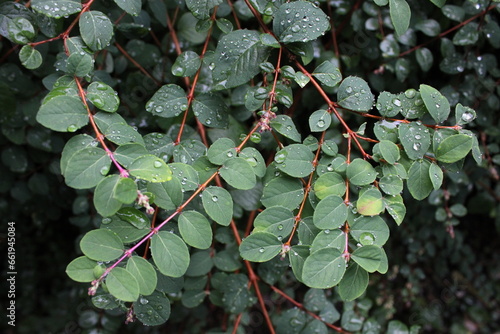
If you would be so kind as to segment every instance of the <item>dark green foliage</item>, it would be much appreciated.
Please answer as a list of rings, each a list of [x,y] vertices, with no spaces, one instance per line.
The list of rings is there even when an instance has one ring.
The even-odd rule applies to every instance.
[[[444,0],[289,1],[247,0],[117,0],[113,1],[35,0],[28,3],[5,1],[0,4],[0,139],[1,151],[0,212],[5,219],[16,222],[19,278],[18,323],[19,333],[68,331],[72,324],[84,332],[301,333],[353,332],[358,333],[492,333],[498,320],[498,237],[500,228],[499,145],[500,73],[496,55],[500,46],[498,1],[466,0],[449,3]],[[32,302],[35,288],[45,294]]]

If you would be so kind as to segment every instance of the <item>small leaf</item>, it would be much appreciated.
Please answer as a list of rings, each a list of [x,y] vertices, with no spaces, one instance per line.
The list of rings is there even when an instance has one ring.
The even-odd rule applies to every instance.
[[[110,175],[102,180],[97,186],[95,190],[93,199],[94,205],[97,211],[101,216],[106,217],[114,215],[122,206],[122,202],[118,201],[114,196],[115,189],[121,177],[117,175]],[[137,196],[137,187],[134,194],[134,200]],[[136,184],[131,180],[134,185]]]
[[[365,291],[368,285],[369,280],[369,276],[366,270],[365,270],[356,263],[351,263],[347,269],[341,282],[340,282],[338,291],[341,299],[345,301],[351,301],[361,296]]]
[[[236,146],[233,140],[226,138],[219,138],[210,146],[207,152],[207,156],[210,162],[216,165],[221,165],[227,160],[236,157]]]
[[[385,206],[387,211],[398,225],[400,225],[403,221],[406,214],[406,208],[400,195],[395,195],[397,196],[392,196],[384,198]]]
[[[171,71],[173,75],[181,77],[189,77],[193,75],[197,72],[201,65],[201,60],[199,56],[196,52],[192,51],[185,51],[180,54],[172,66]]]
[[[333,229],[341,227],[347,219],[348,209],[342,198],[336,195],[330,195],[325,198],[318,203],[314,212],[313,221],[315,226],[321,229]]]
[[[304,193],[304,189],[300,180],[287,177],[279,177],[270,181],[264,188],[261,200],[262,204],[267,207],[278,206],[282,206],[292,210],[296,208],[302,201]]]
[[[290,234],[293,228],[294,224],[295,218],[291,210],[280,206],[274,206],[264,210],[258,214],[254,221],[254,231],[265,231],[273,234],[278,237],[278,240],[282,240],[282,239]]]
[[[382,191],[386,194],[391,195],[396,195],[400,194],[403,190],[403,182],[399,175],[395,175],[389,174],[391,175],[386,175],[379,180],[379,186]]]
[[[32,0],[32,6],[34,10],[45,15],[49,17],[57,18],[61,18],[81,11],[82,5],[80,1],[72,0]]]
[[[372,245],[367,245],[358,248],[351,254],[351,258],[364,269],[368,272],[372,273],[378,269],[382,258],[382,252],[380,247]]]
[[[340,81],[342,80],[342,76],[340,72],[339,68],[329,61],[325,61],[316,68],[312,74],[315,77],[324,85],[328,87],[333,87],[337,86]]]
[[[203,94],[197,95],[193,101],[192,107],[194,115],[198,118],[200,122],[209,127],[216,128],[223,128],[227,127],[229,123],[229,119],[228,115],[229,111],[226,104],[220,95],[212,93]]]
[[[106,280],[106,285],[111,295],[120,300],[127,302],[135,302],[139,297],[139,286],[134,276],[129,272],[125,269],[120,267],[116,267],[107,275]]]
[[[309,2],[303,1],[285,3],[280,6],[275,14],[273,22],[273,30],[281,42],[285,43],[300,42],[305,42],[314,40],[324,34],[330,25],[328,18],[321,9]]]
[[[384,209],[383,201],[382,199],[382,195],[378,189],[374,188],[371,188],[361,192],[356,204],[357,209],[360,214],[367,216],[372,216],[380,214]]]
[[[141,0],[114,0],[114,1],[118,6],[129,14],[133,16],[138,16],[141,10],[142,3]]]
[[[413,160],[422,159],[427,152],[430,146],[431,142],[429,131],[424,125],[419,122],[410,122],[412,123],[400,124],[398,131],[401,142],[406,153],[409,158]]]
[[[95,278],[94,273],[94,269],[97,264],[97,261],[92,260],[85,256],[80,256],[69,263],[66,268],[66,273],[72,280],[85,283],[88,282],[92,282]]]
[[[437,123],[441,123],[448,118],[450,111],[450,105],[448,99],[444,96],[436,89],[430,86],[421,84],[420,87],[420,92],[425,105],[427,109],[433,118]]]
[[[346,174],[348,179],[353,185],[360,186],[371,184],[376,179],[377,175],[376,171],[370,163],[360,158],[355,158],[347,167]]]
[[[374,100],[374,96],[371,92],[369,87],[366,81],[360,78],[352,76],[349,76],[342,81],[338,90],[338,104],[344,108],[356,111],[368,112],[372,107]]]
[[[130,174],[140,179],[152,182],[159,183],[169,181],[172,177],[172,172],[171,170],[162,159],[160,159],[153,155],[144,155],[134,160],[129,167]]]
[[[166,118],[176,117],[177,116],[187,109],[187,99],[185,91],[179,86],[174,84],[169,84],[161,87],[146,104],[146,110],[154,115]]]
[[[134,276],[138,284],[139,288],[139,293],[145,296],[149,295],[153,293],[156,287],[157,283],[157,275],[155,270],[152,265],[148,261],[143,258],[139,256],[131,256],[127,261],[126,270]]]
[[[302,276],[303,282],[309,287],[321,289],[327,289],[339,284],[346,270],[346,263],[340,251],[335,248],[324,248],[313,253],[304,261]]]
[[[186,5],[191,12],[197,19],[201,20],[208,19],[210,16],[211,10],[216,6],[220,5],[223,1],[221,0],[186,0]]]
[[[215,221],[221,225],[226,226],[230,224],[233,214],[233,201],[231,196],[228,191],[220,187],[210,186],[205,189],[202,194],[202,200],[203,206],[208,215]]]
[[[68,159],[64,175],[66,184],[76,189],[87,189],[96,186],[107,174],[109,172],[111,161],[109,157],[104,150],[96,147],[91,147],[80,150]]]
[[[147,215],[141,211],[133,207],[125,207],[117,211],[116,216],[120,218],[121,220],[126,222],[138,229],[144,229],[150,227],[150,221]]]
[[[166,231],[160,231],[151,238],[151,253],[154,261],[159,271],[166,276],[175,277],[181,277],[186,271],[189,265],[190,260],[188,248],[182,239],[176,235]]]
[[[326,131],[329,127],[331,123],[331,115],[325,110],[317,110],[310,115],[309,120],[309,126],[312,132],[319,132]]]
[[[182,203],[183,195],[181,183],[177,178],[172,178],[171,180],[166,182],[160,183],[148,183],[147,188],[148,191],[154,194],[154,203],[163,209],[168,210],[174,210]]]
[[[407,30],[409,26],[411,14],[411,10],[406,0],[389,0],[390,16],[394,27],[398,36],[403,35]]]
[[[433,189],[433,184],[431,180],[429,175],[429,171],[431,163],[426,160],[415,160],[409,170],[407,183],[408,189],[413,197],[418,200],[421,200],[427,197]]]
[[[276,256],[281,251],[282,245],[281,241],[273,234],[266,232],[254,232],[244,239],[241,244],[239,248],[240,254],[243,259],[254,262],[265,262],[270,260]]]
[[[433,64],[434,58],[432,52],[427,48],[420,48],[416,50],[416,58],[419,65],[421,69],[425,72],[429,71]]]
[[[111,261],[116,259],[123,254],[124,245],[118,236],[114,233],[106,229],[98,229],[87,232],[80,242],[80,247],[83,253],[89,258],[98,261]]]
[[[99,11],[87,11],[81,15],[79,20],[80,34],[85,43],[94,51],[98,51],[103,49],[109,45],[113,36],[113,24],[105,14]]]
[[[74,53],[70,55],[67,59],[66,64],[66,73],[76,76],[83,77],[91,74],[94,68],[94,62],[92,56],[86,53]]]
[[[44,100],[37,114],[36,119],[39,123],[46,127],[55,131],[66,132],[74,132],[87,124],[89,120],[87,111],[80,98],[66,95],[60,95]]]
[[[221,176],[227,183],[235,188],[244,190],[251,189],[255,186],[256,182],[256,177],[251,166],[245,159],[239,157],[227,160],[221,168],[219,172]]]
[[[36,69],[41,66],[43,60],[40,52],[33,47],[28,45],[24,45],[21,49],[19,53],[19,58],[23,66],[31,70]]]
[[[387,225],[383,219],[379,216],[375,216],[371,217],[367,216],[361,216],[363,217],[356,218],[352,224],[351,222],[351,228],[350,232],[352,237],[359,242],[364,245],[370,245],[383,246],[389,237],[389,229]]]
[[[379,144],[379,149],[382,156],[387,163],[391,164],[395,164],[400,158],[400,152],[398,146],[392,142],[387,140],[381,140]]]
[[[276,163],[278,169],[293,177],[303,177],[307,176],[312,173],[314,169],[312,163],[314,156],[310,149],[306,146],[301,144],[292,144],[287,146],[281,150],[276,154],[274,159]]]
[[[440,188],[442,184],[443,180],[443,171],[437,164],[433,163],[430,165],[429,172],[429,176],[433,186],[434,190],[436,190]]]
[[[117,95],[113,88],[102,82],[92,82],[87,88],[87,98],[99,109],[109,112],[116,112],[120,104],[120,100]]]
[[[180,233],[182,237],[188,245],[200,249],[205,249],[209,248],[212,242],[212,230],[210,224],[206,218],[200,213],[196,211],[184,211],[180,216],[178,220],[178,225]]]
[[[330,195],[344,196],[346,189],[346,185],[344,180],[340,174],[333,172],[329,172],[320,176],[315,182],[313,187],[316,196],[321,200]]]
[[[282,135],[296,142],[301,142],[301,135],[297,130],[295,125],[290,117],[286,115],[279,115],[270,122],[271,127],[276,131]]]
[[[147,326],[156,326],[160,325],[164,323],[169,319],[171,311],[170,301],[168,297],[165,296],[165,294],[159,291],[154,291],[151,295],[147,296],[140,296],[139,302],[134,303],[134,312],[137,317],[137,319]]]
[[[472,147],[472,137],[464,134],[457,134],[446,138],[440,143],[436,151],[436,160],[447,163],[452,163],[464,158],[468,154]]]

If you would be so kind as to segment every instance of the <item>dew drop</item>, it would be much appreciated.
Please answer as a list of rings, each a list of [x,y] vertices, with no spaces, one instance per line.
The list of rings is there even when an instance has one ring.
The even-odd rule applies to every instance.
[[[259,250],[260,253],[263,253],[265,250],[262,246]]]
[[[72,124],[73,125],[69,125],[67,129],[68,132],[75,132],[78,128],[76,125]]]
[[[153,165],[154,165],[155,168],[159,168],[163,166],[161,165],[163,165],[161,161],[157,160],[158,161],[155,161]]]
[[[144,298],[140,298],[140,300],[139,300],[142,305],[148,304],[149,301],[148,300]]]
[[[212,195],[212,200],[213,202],[217,202],[218,201],[218,197],[214,195],[213,197]]]
[[[103,166],[100,170],[100,174],[104,176],[108,174],[109,170],[109,166]]]

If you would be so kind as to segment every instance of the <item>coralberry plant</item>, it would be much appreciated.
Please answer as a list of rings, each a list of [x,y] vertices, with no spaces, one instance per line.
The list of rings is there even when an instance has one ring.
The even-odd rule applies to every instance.
[[[443,77],[469,72],[470,78],[461,85],[484,81],[487,95],[499,75],[495,55],[475,53],[473,46],[482,43],[499,49],[498,9],[494,1],[460,1],[459,6],[442,0],[419,1],[393,0],[351,1],[215,0],[106,0],[33,0],[29,2],[3,2],[0,6],[0,32],[9,48],[2,59],[15,56],[23,67],[2,66],[3,76],[29,72],[37,83],[25,112],[46,128],[42,132],[60,142],[60,160],[54,167],[64,179],[65,184],[90,199],[92,219],[78,245],[83,254],[67,265],[66,274],[72,279],[89,285],[88,293],[95,307],[122,315],[122,320],[152,326],[179,322],[192,309],[206,305],[217,316],[192,331],[216,328],[242,334],[257,309],[262,320],[261,332],[319,333],[357,331],[368,333],[385,324],[385,318],[367,320],[363,310],[346,302],[341,322],[335,303],[353,301],[364,296],[372,275],[387,274],[391,262],[383,248],[390,238],[390,228],[404,223],[408,204],[431,197],[444,204],[444,222],[451,237],[462,207],[449,208],[450,193],[442,184],[455,181],[465,162],[481,164],[483,153],[476,135],[467,126],[475,123],[478,94],[455,86]],[[278,296],[297,308],[279,309],[269,305],[270,296]],[[292,289],[297,285],[306,290],[302,303]],[[406,325],[395,321],[388,325],[392,331],[402,330]],[[419,74],[436,71],[433,81]],[[18,88],[2,84],[7,91]]]

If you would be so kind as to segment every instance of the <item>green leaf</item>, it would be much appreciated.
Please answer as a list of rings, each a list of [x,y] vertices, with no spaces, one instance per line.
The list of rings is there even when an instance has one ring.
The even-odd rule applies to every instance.
[[[178,225],[180,233],[185,242],[189,245],[196,248],[201,249],[205,249],[209,248],[212,242],[212,230],[210,224],[206,218],[200,213],[196,211],[190,210],[192,211],[184,211],[178,219]]]
[[[440,8],[443,7],[446,2],[446,0],[430,0],[433,4]]]
[[[196,251],[192,253],[189,266],[186,272],[186,276],[197,277],[201,276],[206,275],[212,270],[214,264],[213,261],[213,250],[208,249],[206,250]],[[237,250],[233,254],[237,254]]]
[[[90,75],[94,68],[94,60],[89,54],[85,53],[73,53],[67,58],[66,67],[66,73],[76,76],[83,77]]]
[[[173,75],[183,77],[188,77],[193,76],[197,72],[201,65],[201,59],[197,53],[193,51],[185,51],[180,54],[172,66],[171,71]]]
[[[151,253],[154,261],[159,271],[166,276],[175,277],[180,277],[184,275],[189,265],[190,260],[188,248],[182,239],[176,235],[166,231],[160,231],[151,238]]]
[[[139,288],[139,294],[146,296],[152,294],[155,290],[157,283],[157,275],[155,270],[149,262],[143,258],[139,256],[131,256],[127,261],[126,270],[134,276],[138,284]]]
[[[121,145],[135,142],[140,144],[144,146],[144,141],[142,137],[135,128],[127,124],[113,123],[103,132],[107,139],[116,144]]]
[[[219,138],[210,146],[207,152],[207,156],[210,162],[216,165],[221,165],[228,159],[236,157],[236,146],[233,140],[226,138]]]
[[[411,10],[406,0],[389,0],[390,16],[394,27],[398,36],[403,35],[407,30],[409,26],[411,15]]]
[[[71,279],[75,281],[84,283],[91,282],[95,279],[94,273],[94,269],[97,264],[97,261],[92,260],[85,256],[80,256],[69,263],[66,268],[66,273]]]
[[[436,151],[436,160],[446,163],[452,163],[464,158],[468,154],[472,147],[473,142],[472,137],[464,134],[457,134],[446,138],[440,143]]]
[[[101,110],[109,112],[116,112],[120,104],[120,100],[117,95],[113,88],[102,82],[92,82],[87,88],[87,97],[92,103],[96,107]]]
[[[150,228],[138,228],[130,223],[126,221],[121,219],[117,216],[114,216],[110,218],[104,218],[101,225],[102,228],[109,230],[116,234],[124,244],[128,244],[136,242],[142,238],[150,232]]]
[[[380,192],[377,188],[371,188],[359,193],[360,195],[356,203],[357,211],[361,214],[367,216],[372,216],[380,214],[384,210],[384,206],[382,198],[382,194]]]
[[[139,285],[137,281],[133,275],[125,269],[120,267],[116,267],[107,275],[106,280],[106,285],[111,295],[120,300],[127,302],[135,302],[139,297]]]
[[[273,31],[282,43],[303,42],[312,41],[323,35],[330,26],[329,19],[321,9],[309,2],[305,1],[293,2],[285,3],[278,8],[273,21]]]
[[[201,20],[208,19],[210,16],[211,10],[216,6],[220,5],[223,1],[221,0],[186,0],[186,5],[188,8],[197,19]]]
[[[379,180],[379,186],[382,191],[386,194],[391,195],[396,195],[400,194],[403,190],[403,182],[400,176],[399,175],[395,175],[389,174],[391,175],[386,175]]]
[[[113,24],[105,14],[99,11],[87,11],[81,15],[79,20],[80,34],[85,43],[94,51],[98,51],[103,49],[109,45],[113,36]]]
[[[382,259],[382,252],[380,247],[372,245],[368,245],[357,248],[351,255],[351,258],[366,271],[371,273],[376,271],[379,267],[380,263]]]
[[[391,320],[388,325],[388,327],[386,333],[387,334],[409,334],[407,326],[403,323],[397,320]]]
[[[129,167],[130,174],[140,179],[152,182],[159,183],[169,181],[172,177],[172,173],[171,169],[167,166],[165,162],[153,155],[144,155],[134,160]]]
[[[403,221],[406,214],[406,208],[400,195],[395,195],[397,196],[393,196],[384,198],[385,206],[388,212],[397,224],[400,225]]]
[[[241,244],[239,248],[240,254],[243,259],[254,262],[265,262],[270,260],[276,256],[281,251],[282,245],[281,241],[274,234],[267,232],[254,232],[244,239]]]
[[[154,115],[166,118],[170,118],[175,117],[179,115],[188,108],[187,102],[188,103],[185,91],[180,86],[173,84],[169,84],[161,87],[146,104],[146,110]]]
[[[361,296],[365,291],[368,285],[369,279],[369,275],[366,270],[365,270],[355,263],[351,263],[347,269],[342,280],[339,285],[338,291],[340,298],[344,301],[351,301]]]
[[[386,140],[381,140],[379,143],[379,149],[382,156],[385,161],[390,164],[395,164],[400,158],[400,153],[399,148],[397,145],[390,141]]]
[[[429,71],[433,64],[434,60],[433,54],[432,53],[429,49],[425,48],[420,48],[416,50],[416,58],[419,65],[421,69],[425,72]]]
[[[312,75],[318,79],[322,84],[328,87],[333,87],[337,86],[342,79],[342,75],[338,67],[334,65],[331,61],[324,61],[313,71]]]
[[[264,188],[261,200],[262,204],[267,207],[278,206],[282,206],[292,210],[298,207],[302,201],[304,194],[304,190],[300,181],[300,180],[287,177],[279,177],[270,181]]]
[[[123,254],[124,245],[118,236],[114,233],[106,229],[98,229],[87,232],[80,242],[80,247],[83,253],[89,258],[98,261],[111,261],[116,259]]]
[[[407,183],[408,189],[413,197],[418,200],[421,200],[427,197],[433,189],[433,184],[430,178],[429,173],[431,163],[426,160],[415,160],[409,170]]]
[[[148,191],[154,194],[154,203],[163,209],[171,211],[176,209],[182,202],[183,198],[183,194],[181,185],[181,181],[176,178],[172,178],[171,180],[166,182],[160,183],[148,183],[147,188]]]
[[[23,66],[31,70],[36,69],[41,66],[41,65],[43,61],[41,53],[33,47],[28,45],[24,45],[21,49],[19,53],[19,58]]]
[[[312,253],[304,262],[302,275],[303,283],[310,287],[321,289],[327,289],[339,284],[346,270],[346,262],[340,251],[335,248],[325,248]]]
[[[220,39],[215,51],[213,72],[212,74],[216,89],[223,89],[235,87],[243,84],[247,82],[260,72],[260,64],[266,60],[269,54],[270,48],[261,43],[259,32],[252,30],[237,30],[229,33]]]
[[[374,100],[374,96],[371,92],[369,87],[366,81],[360,78],[352,76],[349,76],[343,80],[339,87],[337,96],[338,98],[338,104],[344,108],[356,111],[368,112],[372,107]]]
[[[118,6],[129,14],[134,16],[138,16],[141,10],[141,6],[142,4],[141,0],[114,0],[114,1]]]
[[[171,311],[170,301],[168,297],[165,296],[165,294],[159,291],[154,291],[151,295],[147,296],[141,296],[138,303],[134,303],[134,312],[137,317],[137,319],[147,326],[156,326],[160,325],[164,323],[169,319]]]
[[[87,111],[80,98],[66,95],[59,95],[43,101],[36,117],[37,121],[44,126],[55,131],[66,132],[74,132],[87,124],[89,120]]]
[[[429,176],[433,186],[434,190],[436,190],[440,188],[442,184],[443,180],[443,171],[437,164],[433,163],[430,165],[429,172]]]
[[[80,1],[72,0],[34,0],[31,4],[32,8],[36,11],[45,15],[49,17],[57,18],[61,18],[81,11],[82,6]]]
[[[276,131],[282,135],[296,142],[301,142],[301,135],[297,130],[295,125],[290,117],[286,115],[279,115],[270,122],[271,127]]]
[[[118,217],[122,220],[132,225],[136,228],[140,229],[144,229],[150,227],[150,221],[146,214],[133,207],[124,207],[117,212],[116,215]]]
[[[227,160],[221,168],[219,172],[221,176],[227,183],[235,188],[245,190],[252,189],[256,184],[256,177],[250,164],[243,158],[238,157],[236,158]]]
[[[321,229],[332,229],[341,227],[347,219],[348,209],[342,198],[336,195],[330,195],[325,198],[318,203],[314,212],[313,221],[315,226]]]
[[[67,185],[76,189],[87,189],[96,186],[107,174],[110,168],[111,160],[104,150],[96,147],[91,147],[80,150],[70,158],[67,163],[65,173],[64,172],[65,181]]]
[[[230,223],[233,215],[233,201],[231,196],[228,191],[220,187],[210,186],[205,189],[202,194],[202,203],[205,210],[210,217],[219,224],[227,227]]]
[[[206,148],[204,144],[197,140],[194,139],[190,140],[184,140],[175,147],[173,151],[173,157],[175,162],[179,162],[184,164],[188,164],[190,165],[194,163],[197,159],[206,154]]]
[[[398,131],[400,140],[406,153],[409,158],[413,160],[422,159],[427,152],[430,146],[431,142],[429,131],[424,125],[419,122],[413,122],[409,123],[401,124],[400,123]]]
[[[330,247],[335,248],[342,252],[344,251],[346,242],[346,236],[344,232],[340,229],[336,229],[332,230],[326,229],[321,232],[317,234],[312,243],[310,248],[311,254],[321,249]]]
[[[457,122],[457,125],[461,125],[470,123],[472,121],[476,118],[476,111],[471,108],[461,105],[463,104],[457,103],[456,107],[455,108],[455,118]]]
[[[459,29],[455,34],[453,38],[453,44],[461,46],[473,45],[478,41],[480,28],[479,24],[475,22],[471,22]]]
[[[306,146],[301,144],[292,144],[287,146],[278,152],[275,156],[274,160],[278,169],[293,177],[305,177],[312,173],[314,169],[312,163],[314,156],[310,149]]]
[[[97,211],[101,216],[106,217],[114,215],[121,207],[123,203],[115,198],[114,195],[116,191],[117,186],[121,178],[119,175],[110,175],[102,180],[97,186],[95,190],[93,199],[94,205]],[[135,186],[134,197],[131,202],[137,197],[137,187],[134,182],[130,180]]]
[[[295,73],[294,79],[297,84],[302,88],[306,86],[309,82],[310,81],[310,77],[307,76],[302,72],[299,71]]]
[[[86,148],[95,146],[97,144],[96,140],[92,137],[88,135],[84,134],[80,134],[72,137],[66,144],[62,152],[61,157],[60,168],[63,175],[65,174],[67,165],[69,160],[76,154],[81,150]]]
[[[351,236],[357,241],[364,245],[370,245],[383,246],[389,237],[389,229],[387,225],[383,219],[379,216],[375,216],[371,217],[367,216],[363,216],[358,218],[357,218],[351,223],[350,230]]]
[[[358,186],[362,186],[370,184],[376,180],[377,174],[375,170],[372,165],[368,162],[360,158],[356,158],[347,166],[346,175],[350,182],[354,185]]]
[[[330,114],[325,110],[317,110],[310,115],[309,120],[309,126],[312,132],[321,132],[326,130],[329,128],[332,119]]]
[[[220,95],[212,93],[206,94],[200,94],[196,96],[192,103],[192,107],[194,114],[200,122],[209,127],[216,128],[224,128],[228,126],[229,122],[228,112],[229,112],[228,108],[226,104]]]
[[[430,86],[421,84],[420,87],[420,92],[425,105],[427,109],[435,121],[437,123],[441,123],[448,118],[450,111],[450,105],[447,98],[441,94],[438,90]]]
[[[319,177],[315,182],[313,186],[314,191],[316,196],[321,200],[330,195],[334,195],[343,196],[346,191],[346,185],[344,180],[340,174],[333,172],[327,172]]]
[[[273,234],[278,237],[278,240],[282,240],[282,239],[290,234],[292,230],[294,225],[295,217],[291,210],[287,208],[279,206],[274,206],[264,210],[258,214],[254,221],[254,231],[265,231]]]
[[[264,176],[266,172],[266,164],[260,152],[256,149],[252,147],[245,147],[239,154],[240,157],[245,159],[252,167],[256,176],[260,177],[264,177]]]
[[[294,274],[298,281],[303,282],[302,275],[303,267],[305,260],[309,255],[309,247],[304,245],[299,245],[291,247],[293,248],[288,253],[292,270]]]

